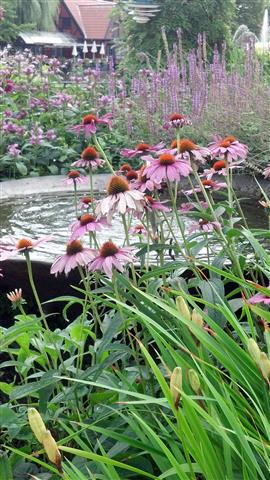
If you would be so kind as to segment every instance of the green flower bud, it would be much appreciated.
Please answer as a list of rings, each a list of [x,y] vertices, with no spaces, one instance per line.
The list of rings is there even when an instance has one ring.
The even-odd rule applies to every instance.
[[[176,408],[178,408],[182,387],[182,371],[181,367],[175,367],[171,375],[170,382],[170,389]]]
[[[188,376],[191,388],[198,396],[201,392],[201,388],[200,381],[199,377],[197,373],[194,369],[190,369],[188,372]]]
[[[268,383],[270,383],[270,362],[266,354],[267,353],[261,352],[260,357],[259,363],[259,367],[263,376],[264,379],[267,380]]]
[[[260,356],[261,352],[259,347],[255,340],[251,338],[248,340],[247,347],[248,351],[250,355],[256,363],[257,364],[259,364],[260,360]]]
[[[42,443],[42,439],[43,435],[46,431],[46,428],[41,416],[38,411],[34,408],[29,408],[28,411],[28,416],[29,424],[35,436],[40,443]]]
[[[42,441],[43,445],[46,453],[50,461],[55,464],[59,471],[60,469],[61,471],[61,455],[56,442],[54,438],[52,436],[49,430],[48,430],[43,434]]]
[[[204,322],[202,316],[194,309],[193,309],[191,317],[191,321],[199,327],[203,328]]]
[[[182,314],[184,318],[190,321],[191,320],[191,316],[189,308],[184,298],[180,296],[179,295],[176,299],[176,307],[179,312],[180,313]]]

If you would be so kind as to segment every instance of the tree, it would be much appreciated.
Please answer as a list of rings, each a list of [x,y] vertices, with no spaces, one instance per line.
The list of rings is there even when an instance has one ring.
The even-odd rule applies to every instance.
[[[16,18],[16,11],[14,3],[9,0],[0,0],[0,42],[7,43],[12,42],[17,37],[20,32],[25,29],[31,26],[28,24],[17,25]]]
[[[236,0],[236,11],[237,15],[236,19],[237,23],[237,26],[244,24],[253,32],[258,36],[259,35],[263,20],[264,11],[269,5],[268,0]]]
[[[158,4],[160,12],[146,24],[138,24],[131,17],[131,15],[124,15],[125,5],[127,3],[119,0],[118,13],[122,18],[120,25],[121,29],[120,40],[121,45],[124,46],[131,62],[134,61],[134,56],[139,52],[144,52],[153,57],[157,56],[158,51],[163,49],[163,42],[161,32],[162,27],[165,27],[166,35],[170,46],[177,41],[176,31],[180,27],[183,34],[184,47],[189,48],[193,48],[196,44],[198,33],[206,32],[207,38],[207,44],[209,48],[213,48],[216,43],[219,47],[225,41],[230,43],[231,33],[231,27],[233,24],[235,13],[235,0],[155,0],[154,4]]]
[[[17,24],[29,22],[35,25],[38,30],[52,31],[56,31],[55,21],[58,11],[60,0],[13,0],[15,6],[17,17]]]

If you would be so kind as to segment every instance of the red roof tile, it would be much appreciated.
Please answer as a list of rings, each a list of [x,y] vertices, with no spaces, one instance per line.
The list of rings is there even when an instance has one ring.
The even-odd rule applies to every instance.
[[[104,0],[63,0],[63,2],[67,7],[78,25],[82,31],[85,39],[94,40],[111,39],[112,35],[110,30],[111,24],[110,14],[115,3]]]

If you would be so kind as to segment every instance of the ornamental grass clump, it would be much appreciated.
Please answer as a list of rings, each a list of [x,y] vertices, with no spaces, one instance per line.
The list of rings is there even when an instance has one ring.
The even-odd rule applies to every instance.
[[[270,276],[269,231],[267,226],[256,229],[249,226],[243,211],[244,204],[234,191],[235,170],[247,162],[248,150],[240,140],[226,132],[215,148],[203,146],[203,139],[192,135],[191,116],[178,112],[177,104],[164,110],[158,118],[161,135],[149,142],[124,142],[117,151],[118,165],[110,156],[109,127],[116,136],[115,115],[119,106],[116,99],[105,99],[98,115],[78,107],[80,98],[94,99],[94,86],[87,83],[83,94],[77,77],[74,81],[74,94],[81,120],[71,136],[80,146],[69,162],[67,172],[69,211],[66,221],[66,243],[59,246],[47,277],[43,265],[42,280],[35,267],[32,252],[45,244],[53,252],[53,237],[43,237],[35,241],[20,234],[16,240],[4,237],[0,240],[1,284],[9,316],[11,304],[16,307],[14,319],[5,318],[0,330],[1,372],[0,392],[1,398],[0,413],[1,439],[6,450],[5,465],[14,477],[23,478],[26,472],[36,478],[75,480],[80,478],[129,479],[246,479],[269,480],[269,390],[270,378],[269,341],[269,280]],[[98,170],[103,160],[110,174],[105,193],[99,196],[95,190],[94,168]],[[28,281],[11,278],[9,262],[13,255],[22,258],[17,272],[27,271]],[[260,185],[262,217],[270,200]],[[37,405],[43,417],[52,419],[50,432],[36,409]],[[104,112],[108,101],[114,113],[113,119]],[[30,427],[43,450],[36,452],[36,440],[30,436]],[[58,98],[64,117],[68,102]],[[172,102],[172,97],[163,96],[163,102]],[[59,65],[53,62],[50,68],[55,71]],[[143,132],[132,138],[146,138]],[[69,169],[75,160],[77,170]],[[84,78],[91,78],[91,73],[84,72]],[[65,220],[65,211],[58,212]],[[56,294],[47,294],[47,287]],[[52,104],[46,100],[46,109]]]

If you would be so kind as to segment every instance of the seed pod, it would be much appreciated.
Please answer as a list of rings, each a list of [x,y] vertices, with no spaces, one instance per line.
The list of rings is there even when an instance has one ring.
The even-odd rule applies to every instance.
[[[259,367],[263,376],[264,379],[267,380],[268,383],[270,383],[270,362],[266,354],[267,353],[261,352],[260,354]]]
[[[251,338],[248,340],[247,347],[248,351],[251,356],[256,363],[257,364],[259,364],[260,360],[260,356],[261,352],[259,347],[255,340]]]
[[[202,316],[194,309],[193,309],[191,317],[191,321],[199,327],[203,328],[204,322]]]
[[[181,367],[175,367],[171,375],[170,382],[170,389],[174,402],[176,408],[178,408],[179,404],[182,387],[182,371]]]
[[[184,298],[180,296],[179,295],[176,299],[176,307],[180,314],[181,313],[185,319],[190,321],[191,320],[191,316],[189,308]]]
[[[29,408],[28,411],[28,416],[29,424],[35,436],[40,443],[42,443],[43,434],[46,432],[46,428],[41,416],[38,411],[34,408]]]
[[[51,433],[48,429],[43,435],[42,440],[43,445],[46,453],[50,461],[55,464],[59,471],[60,469],[61,471],[61,455],[56,442],[54,438],[52,437]]]
[[[200,381],[199,377],[197,373],[194,369],[190,369],[188,372],[188,376],[191,388],[198,396],[201,392],[201,388]]]

